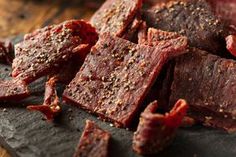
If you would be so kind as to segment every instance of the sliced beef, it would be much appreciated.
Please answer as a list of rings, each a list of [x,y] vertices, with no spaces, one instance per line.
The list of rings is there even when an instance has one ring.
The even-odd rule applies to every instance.
[[[13,50],[14,52],[13,44],[9,41],[11,40],[4,39],[0,39],[0,62],[3,63],[11,64],[13,59]]]
[[[161,5],[159,4],[147,10],[143,10],[143,18],[146,19],[148,25],[155,28],[163,30],[168,31],[176,32],[180,34],[188,37],[190,46],[196,47],[205,50],[218,54],[218,55],[227,56],[224,42],[224,38],[228,33],[224,23],[219,20],[214,14],[207,2],[203,0],[176,0],[178,1],[173,1]]]
[[[15,101],[28,97],[30,93],[26,85],[23,81],[18,81],[20,80],[11,79],[13,80],[0,80],[0,101]]]
[[[91,23],[96,29],[100,34],[107,32],[111,33],[112,35],[121,36],[123,35],[129,25],[134,19],[137,13],[140,9],[142,5],[142,0],[107,0],[101,7],[93,16],[90,21]]]
[[[58,96],[57,95],[56,86],[57,78],[53,77],[51,77],[46,83],[45,88],[45,92],[44,101],[43,105],[33,105],[27,106],[27,109],[35,111],[39,111],[43,113],[48,121],[52,120],[61,112],[60,101]]]
[[[179,45],[179,50],[173,43],[167,42],[157,46],[154,48],[143,45],[138,45],[117,37],[113,37],[108,34],[102,34],[97,44],[92,49],[90,54],[86,58],[84,63],[80,70],[72,81],[65,90],[63,95],[65,100],[72,102],[85,109],[100,116],[102,119],[106,119],[115,122],[116,126],[123,126],[128,127],[133,119],[133,118],[137,113],[141,103],[145,97],[148,91],[157,77],[163,65],[167,62],[170,52],[175,51],[183,50],[186,45]]]
[[[230,35],[226,37],[226,46],[228,50],[232,55],[236,57],[236,35]]]
[[[139,124],[137,130],[134,134],[133,141],[133,149],[139,154],[145,155],[148,154],[153,154],[157,153],[162,150],[170,144],[173,139],[178,128],[181,124],[186,113],[188,108],[188,106],[185,100],[179,99],[181,100],[178,100],[173,108],[170,112],[163,115],[158,113],[155,113],[158,107],[157,101],[154,102],[149,105],[141,115]]]
[[[110,137],[110,134],[106,131],[103,130],[96,125],[93,121],[87,120],[86,119],[86,124],[84,130],[82,134],[76,151],[74,155],[74,157],[108,157],[108,149]]]
[[[29,83],[44,75],[51,73],[58,69],[69,60],[76,54],[78,53],[82,54],[87,52],[90,48],[90,47],[96,43],[98,36],[94,28],[87,23],[83,21],[75,20],[69,20],[71,21],[66,21],[60,24],[56,25],[49,26],[38,30],[30,34],[25,35],[24,40],[15,46],[15,58],[12,65],[13,69],[12,76],[22,80]]]
[[[174,71],[174,76],[171,91],[170,104],[176,101],[180,97],[187,100],[190,106],[191,115],[192,117],[208,126],[222,128],[230,132],[232,131],[236,131],[236,103],[235,99],[236,91],[236,62],[233,60],[221,58],[219,57],[197,49],[192,49],[190,53],[184,55],[176,59],[176,63]]]

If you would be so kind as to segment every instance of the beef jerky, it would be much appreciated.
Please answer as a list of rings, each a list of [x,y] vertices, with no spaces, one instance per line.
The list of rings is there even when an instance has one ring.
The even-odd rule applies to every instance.
[[[45,115],[46,119],[50,121],[54,119],[61,111],[60,103],[59,98],[57,95],[56,86],[57,78],[53,77],[46,82],[44,101],[43,105],[33,105],[27,106],[27,109],[35,111],[39,111],[43,113]]]
[[[17,44],[15,50],[16,56],[14,60],[12,65],[13,69],[12,76],[22,80],[29,83],[44,75],[46,75],[58,69],[69,60],[77,53],[87,53],[91,46],[95,44],[97,40],[98,36],[94,28],[87,23],[83,21],[75,20],[70,20],[57,25],[54,25],[43,28],[25,36],[23,41]]]
[[[232,55],[236,57],[236,35],[230,35],[226,37],[226,46],[228,50]]]
[[[182,0],[184,1],[177,0],[179,1],[174,1],[167,3],[163,5],[158,5],[151,8],[143,12],[143,18],[146,19],[148,25],[155,28],[163,30],[168,31],[176,32],[180,34],[188,37],[190,46],[199,48],[223,56],[227,55],[224,42],[224,38],[228,33],[224,23],[217,18],[214,14],[207,2],[203,0]]]
[[[13,59],[13,46],[11,42],[9,41],[11,40],[1,39],[0,40],[0,62],[3,63],[11,64]]]
[[[162,67],[166,62],[171,51],[177,48],[173,44],[168,42],[162,44],[161,46],[151,47],[143,45],[138,45],[117,37],[113,37],[108,34],[102,34],[96,45],[92,48],[91,52],[87,57],[82,67],[75,77],[65,90],[63,95],[65,100],[72,102],[85,109],[100,116],[102,119],[106,119],[115,122],[116,126],[121,126],[128,127],[133,119],[133,118],[137,113],[141,103],[150,88],[157,77]],[[183,44],[178,48],[183,50]]]
[[[171,91],[170,104],[176,101],[180,97],[187,100],[190,106],[191,115],[196,121],[204,123],[204,125],[213,127],[222,128],[230,132],[232,131],[236,131],[236,104],[235,100],[236,88],[236,80],[235,76],[236,72],[236,62],[233,60],[221,58],[219,57],[197,49],[192,49],[190,53],[184,55],[177,59],[174,71],[174,76]]]
[[[96,29],[100,34],[107,32],[111,33],[112,35],[121,36],[123,35],[129,25],[133,20],[142,5],[142,0],[128,0],[130,1],[124,0],[107,0],[101,7],[93,16],[90,21],[91,23]]]
[[[139,27],[142,23],[142,21],[140,15],[137,15],[133,21],[128,27],[124,34],[123,36],[122,34],[122,38],[133,42],[137,42],[136,39],[137,34]]]
[[[11,79],[13,80],[1,80],[0,83],[0,101],[5,101],[10,100],[8,101],[15,100],[13,101],[20,100],[29,96],[29,91],[26,85],[23,81],[18,81],[20,80]]]
[[[142,44],[147,41],[147,31],[148,27],[145,21],[143,22],[142,23],[139,28],[138,33],[138,43],[141,44]]]
[[[134,134],[133,141],[133,149],[139,154],[145,155],[148,154],[153,154],[157,153],[162,150],[169,145],[175,136],[175,134],[178,128],[181,124],[183,119],[186,114],[188,106],[185,100],[179,99],[181,100],[178,100],[173,108],[170,112],[163,115],[158,113],[155,113],[158,107],[157,101],[154,102],[149,105],[141,115],[140,121],[137,130]]]
[[[108,149],[110,137],[110,134],[106,131],[103,130],[96,125],[93,121],[87,120],[86,121],[86,125],[82,134],[76,151],[74,155],[74,157],[107,157],[108,155]]]

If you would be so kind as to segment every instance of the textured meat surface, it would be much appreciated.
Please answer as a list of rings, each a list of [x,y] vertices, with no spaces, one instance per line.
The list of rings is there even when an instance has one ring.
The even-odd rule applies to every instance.
[[[173,108],[170,112],[163,115],[158,113],[155,113],[158,107],[157,101],[152,102],[145,110],[141,115],[139,124],[137,130],[134,134],[133,141],[133,148],[137,153],[142,154],[153,154],[157,153],[162,150],[170,144],[173,139],[178,128],[181,124],[183,119],[186,114],[188,107],[187,102],[181,99],[176,102],[176,103]]]
[[[101,7],[93,16],[90,21],[91,23],[96,29],[99,33],[103,33],[108,32],[114,35],[118,36],[122,36],[128,26],[133,20],[135,16],[141,7],[142,5],[142,0],[107,0]]]
[[[1,79],[0,84],[0,100],[12,100],[14,101],[19,100],[25,98],[30,94],[27,87],[23,81],[15,80],[11,79],[13,80],[6,80],[2,81]]]
[[[176,59],[176,64],[174,72],[174,80],[172,84],[171,95],[170,100],[170,104],[174,102],[179,98],[182,98],[187,100],[190,106],[190,109],[196,119],[202,122],[206,122],[204,124],[209,126],[222,128],[229,131],[236,131],[236,108],[235,104],[236,86],[236,76],[235,78],[236,70],[236,62],[233,60],[221,58],[217,56],[209,54],[207,52],[196,49],[192,49],[190,53],[184,55]]]
[[[226,46],[229,52],[234,56],[236,56],[236,35],[230,35],[226,37]]]
[[[3,63],[11,64],[13,59],[13,49],[14,49],[12,44],[9,40],[5,39],[0,39],[0,62]]]
[[[211,10],[211,8],[208,3],[203,0],[188,0],[186,1],[178,1],[170,2],[166,4],[162,5],[157,5],[143,12],[143,18],[146,19],[148,25],[162,30],[176,32],[180,34],[188,37],[190,46],[196,47],[205,50],[212,52],[210,53],[214,53],[225,52],[219,50],[225,50],[224,37],[227,32],[224,32],[225,28],[224,24],[217,18]],[[219,55],[224,55],[223,53]]]
[[[83,53],[89,49],[97,40],[98,36],[93,27],[83,21],[75,20],[69,20],[71,21],[66,21],[60,24],[56,25],[49,26],[38,30],[30,34],[25,35],[24,40],[15,46],[15,58],[12,65],[13,69],[12,76],[20,79],[28,83],[33,81],[41,76],[46,75],[52,72],[60,67],[60,65],[64,63],[71,58],[77,53]]]
[[[99,115],[104,119],[108,119],[114,122],[119,126],[129,126],[135,115],[137,114],[140,104],[146,95],[149,89],[157,77],[162,67],[168,59],[168,55],[176,45],[172,45],[167,41],[165,45],[163,44],[154,48],[147,46],[134,44],[126,40],[117,37],[113,37],[107,34],[103,34],[96,45],[92,49],[91,53],[87,57],[83,65],[77,75],[67,87],[64,93],[65,100],[76,103],[79,106]]]
[[[108,157],[108,150],[110,135],[108,132],[103,130],[96,125],[95,122],[88,120],[86,120],[86,124],[84,130],[82,134],[76,151],[74,155],[74,157]]]

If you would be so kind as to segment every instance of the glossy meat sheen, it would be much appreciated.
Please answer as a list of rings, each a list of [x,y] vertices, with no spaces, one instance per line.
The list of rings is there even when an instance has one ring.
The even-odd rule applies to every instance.
[[[172,110],[164,115],[157,113],[155,113],[158,107],[157,101],[154,102],[149,105],[141,115],[139,124],[137,130],[134,134],[133,141],[133,149],[139,154],[145,155],[149,154],[153,154],[157,153],[162,150],[170,144],[173,139],[178,128],[181,124],[183,119],[186,114],[188,107],[187,102],[181,99],[176,102],[176,103]]]
[[[103,130],[96,125],[93,121],[87,120],[86,119],[86,124],[83,132],[81,136],[80,141],[78,145],[77,149],[74,155],[74,157],[108,157],[108,147],[110,138],[110,134],[106,131]]]
[[[12,65],[13,69],[12,76],[22,80],[29,83],[44,75],[55,72],[57,70],[77,53],[84,53],[88,51],[90,47],[96,43],[98,36],[94,28],[87,23],[83,21],[75,20],[69,20],[71,21],[66,21],[60,24],[56,25],[49,26],[38,30],[30,34],[25,35],[24,40],[16,45],[15,48],[16,57],[15,58]]]
[[[123,35],[126,30],[126,29],[130,23],[132,23],[133,20],[142,5],[142,0],[107,0],[101,7],[93,16],[90,21],[91,23],[96,29],[100,34],[107,32],[111,33],[112,35],[121,36]]]
[[[209,51],[212,53],[218,54],[223,56],[227,55],[225,52],[224,36],[229,35],[225,26],[214,14],[211,10],[211,8],[208,3],[203,0],[182,0],[184,1],[177,0],[179,1],[172,2],[162,5],[159,4],[147,10],[143,10],[143,18],[146,19],[148,25],[155,28],[163,30],[168,31],[176,32],[180,34],[188,37],[190,46],[196,47],[205,50]]]
[[[228,50],[232,55],[236,57],[236,35],[230,35],[226,37],[226,46]]]
[[[171,92],[170,103],[171,104],[176,101],[180,97],[187,100],[190,106],[190,110],[194,118],[199,121],[204,122],[204,124],[208,126],[222,128],[230,132],[232,131],[236,131],[236,103],[235,99],[236,93],[236,62],[233,60],[221,58],[217,56],[209,54],[207,52],[196,49],[192,49],[189,53],[176,59],[176,63],[174,71],[174,75]]]
[[[19,100],[25,98],[30,94],[28,89],[24,82],[23,81],[15,80],[6,80],[2,81],[1,79],[0,84],[0,101],[5,101],[9,100],[10,101],[14,101]]]
[[[97,114],[104,119],[108,119],[114,122],[118,126],[128,127],[133,119],[133,118],[137,113],[141,103],[158,75],[163,66],[168,61],[168,56],[174,49],[176,45],[171,45],[172,43],[167,42],[154,48],[147,46],[134,44],[126,40],[117,37],[113,37],[107,34],[103,34],[96,45],[92,49],[91,53],[87,57],[83,65],[77,75],[67,87],[64,93],[65,100],[75,103],[79,106],[92,112]]]

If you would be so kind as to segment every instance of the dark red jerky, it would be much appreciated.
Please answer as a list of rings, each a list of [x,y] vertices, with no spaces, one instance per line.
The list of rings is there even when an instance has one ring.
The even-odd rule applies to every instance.
[[[52,120],[61,112],[60,101],[58,96],[57,95],[56,86],[57,78],[53,77],[46,82],[45,88],[45,92],[44,101],[43,105],[33,105],[27,106],[27,109],[34,111],[38,111],[42,112],[45,116],[47,120],[51,121]]]
[[[0,39],[0,62],[3,63],[11,64],[13,59],[13,50],[14,52],[13,48],[14,50],[12,43],[8,40],[4,39]]]
[[[228,50],[232,55],[236,57],[236,35],[230,35],[226,37],[226,46]]]
[[[188,106],[185,100],[180,99],[176,103],[172,110],[164,115],[157,113],[155,113],[158,107],[157,101],[154,102],[149,105],[141,115],[139,124],[137,130],[134,134],[133,141],[133,149],[139,154],[145,155],[150,154],[155,154],[162,150],[170,144],[175,136],[175,134],[178,128],[181,124],[183,119],[186,114],[188,107]]]
[[[87,23],[83,21],[75,20],[69,20],[71,21],[66,21],[60,24],[56,25],[49,26],[38,30],[30,34],[28,34],[24,37],[24,41],[21,42],[15,46],[15,50],[16,56],[14,60],[12,65],[13,69],[12,76],[22,80],[29,83],[44,75],[46,75],[61,68],[60,64],[61,65],[65,64],[69,60],[78,53],[83,54],[87,54],[87,51],[96,43],[98,36],[94,28]]]
[[[133,42],[138,42],[136,41],[138,30],[139,28],[142,23],[141,17],[138,13],[133,21],[128,27],[124,34],[123,33],[122,38]]]
[[[181,1],[179,0],[177,1],[173,1],[165,4],[159,5],[159,4],[147,10],[143,10],[143,18],[146,19],[148,25],[155,28],[167,31],[176,32],[184,36],[188,36],[190,46],[199,48],[219,55],[226,56],[225,51],[224,37],[228,34],[225,24],[215,16],[211,8],[206,1],[202,0],[185,0]]]
[[[121,37],[127,29],[127,27],[131,24],[135,17],[137,13],[140,9],[142,5],[142,0],[128,0],[130,1],[124,0],[107,0],[101,7],[93,16],[90,21],[91,23],[96,29],[100,34],[107,32],[108,32],[113,35]]]
[[[76,151],[74,155],[74,157],[108,157],[108,149],[110,137],[110,134],[106,131],[103,130],[96,125],[93,121],[87,120],[86,119],[86,124],[84,130],[82,134]]]
[[[107,119],[114,122],[118,126],[128,127],[137,113],[142,102],[153,83],[157,77],[162,67],[168,59],[169,51],[172,51],[175,46],[167,42],[161,46],[156,46],[155,48],[143,45],[138,45],[117,37],[113,37],[108,34],[102,34],[96,45],[92,48],[91,52],[87,57],[83,65],[77,75],[68,86],[64,92],[64,99],[70,102],[72,102],[85,109],[100,116],[103,119]]]
[[[142,23],[139,28],[138,33],[138,44],[142,44],[146,42],[147,40],[147,33],[148,27],[145,21],[143,22]]]
[[[209,54],[207,52],[196,49],[192,49],[189,53],[182,56],[176,59],[176,63],[174,71],[174,75],[171,90],[170,104],[176,101],[179,97],[183,98],[187,100],[190,106],[191,116],[197,121],[203,122],[205,125],[213,127],[222,128],[228,131],[236,131],[236,104],[235,100],[236,86],[236,80],[235,76],[236,72],[236,62],[233,60],[221,58],[217,56]]]
[[[0,83],[0,101],[15,101],[23,99],[29,96],[30,94],[28,89],[25,83],[22,81],[11,79],[13,80],[1,80]]]

